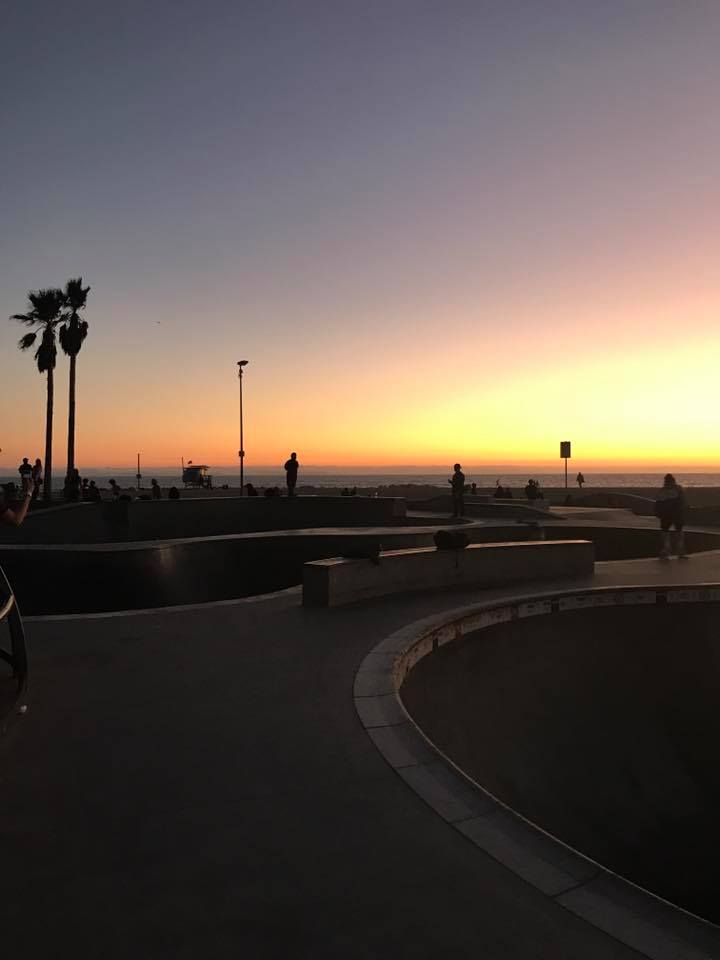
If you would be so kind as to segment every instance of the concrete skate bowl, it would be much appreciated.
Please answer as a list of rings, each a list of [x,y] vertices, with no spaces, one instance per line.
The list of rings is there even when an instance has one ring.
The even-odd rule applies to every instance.
[[[0,565],[5,569],[24,615],[84,614],[230,600],[281,590],[301,583],[303,563],[362,552],[380,544],[386,550],[433,546],[433,536],[440,523],[416,526],[411,518],[404,527],[303,529],[126,543],[58,543],[0,544]],[[657,555],[658,540],[656,530],[556,524],[543,529],[533,524],[515,523],[501,526],[470,525],[465,527],[473,543],[532,540],[544,535],[548,539],[592,539],[598,561]],[[687,547],[692,551],[720,548],[720,535],[687,532]]]
[[[380,545],[387,550],[432,546],[438,523],[431,525],[293,530],[127,543],[55,544],[0,544],[0,566],[4,567],[24,616],[96,613],[230,600],[272,592],[301,584],[304,562],[371,552]],[[474,542],[488,542],[495,539],[530,540],[537,538],[536,529],[522,525],[504,527],[470,528]]]
[[[538,827],[545,842],[552,837],[589,860],[596,872],[569,871],[570,902],[586,906],[592,889],[616,875],[714,924],[720,923],[720,907],[716,892],[717,859],[720,848],[720,766],[717,762],[720,690],[720,585],[696,588],[635,588],[582,592],[503,604],[479,613],[471,608],[417,631],[405,647],[395,642],[393,683],[408,714],[437,751],[477,784],[488,801]],[[514,850],[509,867],[523,860]],[[481,825],[477,835],[490,835]]]

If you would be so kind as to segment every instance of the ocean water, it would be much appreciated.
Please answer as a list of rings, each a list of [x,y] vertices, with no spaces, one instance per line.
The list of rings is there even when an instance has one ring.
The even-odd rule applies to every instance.
[[[334,488],[351,487],[364,488],[412,484],[416,485],[446,487],[451,472],[365,473],[324,473],[301,469],[298,479],[298,487],[307,486]],[[538,480],[543,487],[563,487],[565,473],[538,473],[530,471],[523,473],[476,473],[468,468],[465,472],[467,484],[476,483],[479,488],[493,488],[497,479],[514,489],[522,488],[530,477]],[[583,471],[585,478],[585,488],[662,487],[663,473],[594,473]],[[103,488],[112,476],[122,487],[136,486],[135,472],[130,470],[107,470],[89,469],[81,475],[94,480]],[[675,473],[676,479],[686,487],[720,487],[720,473]],[[245,473],[245,481],[260,487],[286,484],[284,470],[258,472],[248,469]],[[163,487],[174,485],[182,487],[179,471],[172,468],[156,468],[153,472],[143,473],[142,486],[149,487],[151,478],[156,478]],[[239,472],[212,472],[214,486],[239,487]],[[5,470],[0,473],[0,482],[19,481],[19,475]],[[53,475],[53,487],[58,490],[62,485],[62,472]],[[574,480],[577,470],[569,471],[568,486],[577,488]]]

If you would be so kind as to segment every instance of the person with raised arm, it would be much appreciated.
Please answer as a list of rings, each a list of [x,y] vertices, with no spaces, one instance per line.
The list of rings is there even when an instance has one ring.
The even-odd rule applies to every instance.
[[[14,485],[9,484],[0,486],[0,523],[17,526],[21,525],[27,514],[32,497],[32,489],[28,489],[24,491],[22,501],[17,501],[13,499],[13,493]]]

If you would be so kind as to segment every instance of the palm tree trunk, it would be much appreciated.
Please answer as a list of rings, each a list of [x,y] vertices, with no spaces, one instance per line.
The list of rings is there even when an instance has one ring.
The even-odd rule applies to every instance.
[[[53,416],[54,394],[54,385],[53,370],[51,366],[47,371],[47,390],[46,423],[45,458],[44,489],[43,496],[45,501],[50,501],[52,494],[52,438]]]
[[[68,428],[67,467],[67,475],[69,476],[74,468],[75,411],[76,371],[76,356],[71,354],[70,359],[69,384]]]

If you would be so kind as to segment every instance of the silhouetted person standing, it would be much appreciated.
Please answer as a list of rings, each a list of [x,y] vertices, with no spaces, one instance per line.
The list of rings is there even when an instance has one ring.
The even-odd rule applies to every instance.
[[[684,524],[686,504],[683,488],[679,485],[672,474],[667,474],[664,478],[663,487],[659,498],[655,506],[655,512],[660,521],[662,542],[661,546],[660,559],[669,561],[672,550],[671,529],[675,529],[675,551],[679,559],[688,559],[685,550],[683,528]]]
[[[578,472],[576,479],[579,488],[582,490],[583,485],[585,481],[584,475],[580,472]]]
[[[464,504],[465,476],[459,463],[455,463],[452,477],[448,481],[451,486],[453,505],[453,517],[462,517],[464,514]]]
[[[158,500],[162,498],[162,494],[161,489],[156,479],[151,479],[151,495],[153,500],[157,499]]]
[[[37,458],[32,468],[32,474],[31,474],[33,485],[33,499],[37,499],[43,480],[43,473],[42,462],[40,458]]]
[[[29,462],[28,457],[22,459],[23,461],[18,469],[21,479],[22,492],[30,491],[33,469]]]
[[[299,465],[296,452],[292,452],[289,460],[285,462],[284,467],[286,474],[286,479],[289,497],[295,496],[295,486],[296,488]]]

